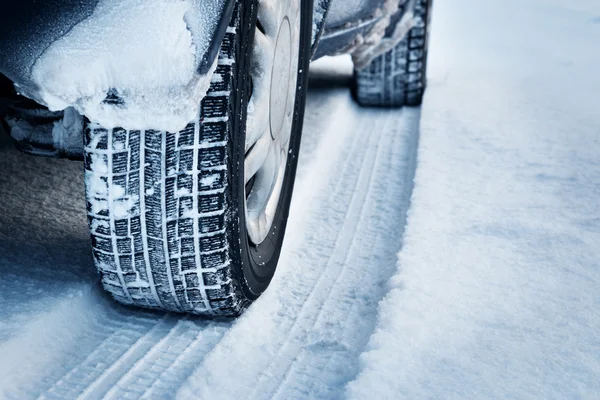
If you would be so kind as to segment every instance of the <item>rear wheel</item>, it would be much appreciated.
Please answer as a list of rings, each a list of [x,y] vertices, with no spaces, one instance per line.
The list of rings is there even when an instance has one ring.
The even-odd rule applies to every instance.
[[[361,105],[370,106],[397,107],[404,106],[417,106],[421,104],[426,85],[426,69],[430,15],[432,0],[416,0],[414,15],[414,25],[403,39],[390,50],[374,59],[367,65],[359,69],[355,69],[354,80],[354,90],[356,99]]]
[[[199,117],[180,132],[173,133],[153,130],[138,131],[119,129],[105,129],[92,123],[86,128],[85,143],[86,193],[94,256],[105,289],[121,303],[170,311],[209,315],[238,315],[267,288],[274,274],[283,241],[294,182],[303,118],[310,46],[312,2],[308,0],[240,0],[221,48],[217,67],[209,90],[202,103]]]

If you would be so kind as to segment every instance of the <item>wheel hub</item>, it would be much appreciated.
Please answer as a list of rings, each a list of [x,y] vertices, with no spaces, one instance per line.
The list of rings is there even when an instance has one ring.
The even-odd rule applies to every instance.
[[[280,200],[290,147],[297,82],[297,69],[299,56],[300,14],[300,0],[259,0],[258,19],[251,62],[251,74],[253,85],[252,95],[249,101],[246,134],[246,154],[244,166],[244,172],[246,188],[246,201],[245,208],[247,233],[251,242],[259,246],[267,237],[272,228]]]

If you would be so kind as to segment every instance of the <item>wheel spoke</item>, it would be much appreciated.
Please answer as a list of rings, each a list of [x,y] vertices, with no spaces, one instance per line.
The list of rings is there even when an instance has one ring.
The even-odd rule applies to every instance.
[[[270,227],[268,223],[273,217],[268,214],[269,208],[269,202],[272,198],[273,190],[277,182],[281,165],[281,151],[270,145],[268,154],[262,167],[255,176],[255,180],[254,186],[256,189],[251,192],[247,199],[247,205],[246,210],[248,223],[252,225],[249,231],[252,240],[257,240],[264,239]]]
[[[273,61],[274,46],[272,41],[267,37],[258,29],[256,29],[251,72],[254,87],[248,108],[247,127],[245,149],[247,151],[265,134],[269,134],[269,95]]]
[[[269,156],[270,148],[273,147],[273,143],[269,134],[268,133],[261,136],[259,140],[254,145],[246,154],[245,161],[245,184],[249,182],[263,166],[267,157]]]
[[[259,3],[258,13],[258,17],[264,29],[266,34],[270,37],[274,39],[276,38],[279,26],[281,19],[281,12],[282,4],[280,3],[285,3],[285,0],[260,0]]]
[[[280,146],[283,149],[289,149],[289,144],[290,144],[294,114],[295,96],[289,96],[287,100],[287,105],[286,116],[280,137],[279,136]],[[296,80],[293,80],[293,82],[290,82],[290,93],[295,93]]]

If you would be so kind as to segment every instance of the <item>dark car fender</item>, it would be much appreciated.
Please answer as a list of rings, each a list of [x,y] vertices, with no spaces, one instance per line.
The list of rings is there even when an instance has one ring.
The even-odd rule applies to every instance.
[[[98,0],[22,0],[9,2],[3,6],[0,15],[0,72],[13,81],[18,86],[24,88],[33,86],[30,74],[34,63],[53,42],[61,37],[76,25],[90,16],[96,7]]]
[[[36,61],[52,43],[61,38],[79,23],[93,14],[99,0],[19,0],[3,7],[0,16],[0,73],[11,79],[22,92],[35,92],[35,87],[31,77],[31,71]],[[312,53],[314,58],[346,52],[352,47],[358,37],[365,36],[379,22],[386,16],[380,12],[391,3],[401,4],[404,0],[352,0],[348,2],[344,0],[314,0],[313,39]],[[232,15],[236,0],[214,0],[223,2],[222,14],[212,36],[208,50],[203,56],[198,67],[199,73],[204,74],[208,72],[217,56],[230,19]]]
[[[92,15],[97,5],[99,0],[21,0],[2,7],[0,15],[0,72],[11,80],[21,89],[34,89],[31,74],[34,63],[51,44],[65,35],[76,25]],[[204,74],[208,72],[217,56],[228,25],[231,18],[236,0],[221,0],[223,3],[222,14],[215,28],[210,45],[199,64],[199,73]]]

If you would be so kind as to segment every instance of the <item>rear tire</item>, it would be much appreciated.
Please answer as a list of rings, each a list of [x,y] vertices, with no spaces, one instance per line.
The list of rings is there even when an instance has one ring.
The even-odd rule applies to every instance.
[[[418,0],[415,9],[415,25],[404,38],[401,42],[388,52],[379,56],[364,68],[355,70],[354,77],[354,93],[359,104],[366,106],[397,107],[406,106],[417,106],[421,104],[426,85],[426,68],[428,44],[428,35],[430,20],[431,0]]]
[[[221,49],[217,67],[209,90],[201,105],[200,117],[178,133],[150,130],[141,131],[102,128],[90,122],[85,132],[85,173],[89,225],[91,230],[94,259],[105,289],[119,302],[148,308],[213,316],[237,316],[267,288],[274,274],[283,241],[293,188],[302,127],[310,49],[311,1],[302,0],[302,8],[298,71],[298,88],[295,100],[290,146],[281,193],[273,223],[266,240],[257,246],[249,240],[245,223],[245,185],[244,176],[245,138],[248,100],[251,95],[250,61],[257,20],[257,1],[239,0]]]

